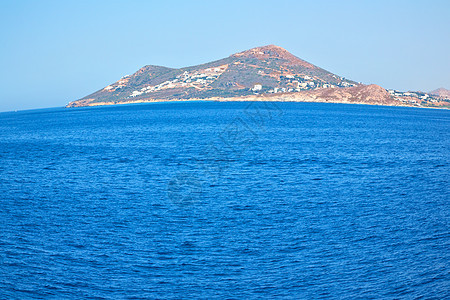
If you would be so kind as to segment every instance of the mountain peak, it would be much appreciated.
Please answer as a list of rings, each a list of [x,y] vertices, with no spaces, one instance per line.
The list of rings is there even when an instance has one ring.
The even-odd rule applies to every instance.
[[[261,60],[276,60],[280,63],[292,65],[296,65],[304,67],[311,69],[316,69],[317,67],[312,64],[305,61],[295,56],[289,52],[285,49],[279,46],[271,44],[272,45],[268,45],[254,48],[234,54],[230,57],[235,57],[239,58],[240,57],[255,58]]]
[[[259,47],[252,48],[254,49],[258,49],[264,51],[275,51],[288,52],[287,50],[279,46],[272,44],[268,45]]]
[[[240,55],[258,52],[272,51],[278,53],[288,52],[287,50],[279,46],[271,44],[272,45],[268,45],[257,47],[252,48],[235,54],[233,55]]]

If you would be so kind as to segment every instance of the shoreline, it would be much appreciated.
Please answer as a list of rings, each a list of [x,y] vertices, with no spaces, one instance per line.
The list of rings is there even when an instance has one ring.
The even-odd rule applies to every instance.
[[[313,99],[309,100],[310,99],[284,99],[279,97],[251,96],[246,96],[242,97],[238,97],[222,98],[218,97],[206,98],[178,99],[159,99],[141,100],[122,102],[92,102],[80,105],[71,105],[72,102],[63,107],[66,108],[77,108],[86,107],[109,106],[152,103],[177,102],[195,102],[199,101],[204,102],[277,102],[300,103],[321,103],[344,104],[370,105],[374,106],[397,107],[425,108],[432,109],[449,110],[449,107],[406,105],[408,104],[401,103],[393,105],[378,103],[372,103],[357,101],[354,102],[350,101],[333,101]]]

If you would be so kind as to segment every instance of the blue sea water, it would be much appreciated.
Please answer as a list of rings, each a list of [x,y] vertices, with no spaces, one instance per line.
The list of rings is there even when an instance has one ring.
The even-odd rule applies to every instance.
[[[335,104],[293,103],[245,103],[186,102],[85,108],[33,110],[0,114],[0,299],[50,298],[129,299],[229,299],[246,298],[321,299],[383,298],[387,299],[450,298],[450,232],[449,227],[450,111],[425,109]]]

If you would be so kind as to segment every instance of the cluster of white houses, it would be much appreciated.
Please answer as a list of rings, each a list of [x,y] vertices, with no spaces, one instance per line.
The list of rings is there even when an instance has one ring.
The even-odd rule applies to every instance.
[[[341,81],[335,84],[326,83],[322,80],[318,78],[306,75],[287,75],[285,76],[280,76],[280,81],[286,86],[272,88],[265,90],[260,83],[255,83],[252,90],[255,94],[261,92],[263,89],[263,92],[274,93],[299,92],[303,90],[308,90],[320,88],[348,87],[349,87],[358,85],[348,81],[343,78],[332,76]]]
[[[427,94],[428,93],[418,92],[403,92],[391,89],[387,89],[388,93],[395,99],[405,103],[414,104],[418,104],[423,101],[429,101],[434,103],[440,101],[435,96]]]
[[[133,91],[127,98],[131,98],[139,96],[146,93],[150,93],[166,89],[186,87],[192,87],[200,90],[204,89],[226,71],[228,65],[219,66],[191,72],[185,71],[181,74],[177,75],[174,79],[165,81],[155,86],[147,86],[138,90]],[[349,87],[357,85],[342,78],[334,76],[339,80],[337,84],[324,83],[321,79],[306,75],[286,75],[280,77],[280,87],[265,87],[260,83],[253,84],[251,91],[256,94],[263,93],[276,93],[299,92],[303,90],[310,90],[320,88]],[[391,89],[386,91],[397,100],[409,104],[420,105],[421,102],[440,102],[436,96],[421,92],[403,92]],[[130,79],[130,75],[126,75],[114,84],[103,89],[111,92],[125,87]]]
[[[208,68],[203,70],[191,72],[185,71],[182,74],[178,75],[172,80],[165,81],[157,85],[153,86],[148,86],[134,91],[130,94],[128,98],[132,97],[136,97],[141,95],[145,93],[150,93],[166,89],[186,87],[192,87],[201,90],[205,88],[205,86],[213,82],[227,69],[228,65],[223,65],[218,67]]]
[[[125,87],[130,79],[130,75],[126,75],[124,76],[114,84],[112,85],[108,85],[108,86],[103,89],[111,92],[121,88]]]
[[[200,90],[204,89],[226,71],[229,65],[223,65],[217,67],[209,68],[193,72],[185,71],[181,74],[177,75],[174,79],[165,81],[155,86],[147,86],[138,90],[133,91],[127,98],[136,97],[146,93],[150,93],[166,89],[186,87],[192,87]],[[251,91],[256,94],[261,93],[275,93],[298,92],[305,90],[310,90],[320,88],[349,87],[358,85],[343,78],[333,75],[338,83],[334,84],[326,83],[322,80],[313,76],[303,75],[286,75],[280,77],[280,87],[265,87],[260,83],[253,84]],[[412,104],[418,104],[423,101],[437,102],[440,100],[435,96],[421,92],[403,92],[391,89],[388,89],[387,92],[399,101]],[[125,87],[130,79],[130,75],[126,75],[114,84],[104,88],[104,90],[113,91]]]

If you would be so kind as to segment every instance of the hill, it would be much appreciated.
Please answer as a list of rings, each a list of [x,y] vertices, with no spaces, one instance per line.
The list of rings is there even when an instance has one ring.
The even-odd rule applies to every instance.
[[[89,106],[174,100],[203,99],[207,100],[270,99],[270,101],[285,101],[281,99],[291,101],[316,101],[394,105],[426,106],[447,107],[450,103],[439,96],[429,97],[419,93],[404,93],[392,90],[388,92],[380,87],[372,85],[366,86],[334,74],[312,64],[293,55],[283,48],[273,45],[255,48],[234,54],[226,58],[200,65],[177,69],[151,65],[145,66],[133,74],[125,76],[119,80],[81,99],[69,103],[67,107]]]
[[[240,100],[251,101],[269,101],[292,102],[318,102],[339,103],[362,104],[378,105],[397,106],[403,105],[403,103],[394,99],[382,86],[374,85],[361,85],[343,88],[324,88],[298,92],[278,94],[263,94],[240,97],[221,99],[217,99],[220,101],[236,101]]]
[[[81,106],[98,103],[111,103],[134,102],[155,99],[183,99],[221,97],[230,97],[250,95],[255,92],[266,93],[291,92],[323,87],[338,86],[342,87],[355,86],[356,82],[343,78],[311,64],[291,54],[281,47],[271,45],[255,48],[235,54],[223,59],[201,65],[177,69],[149,65],[142,68],[130,76],[125,76],[116,82],[77,101],[71,102],[68,106]]]
[[[435,90],[429,92],[429,94],[445,99],[450,99],[450,90],[443,88],[439,88]]]

